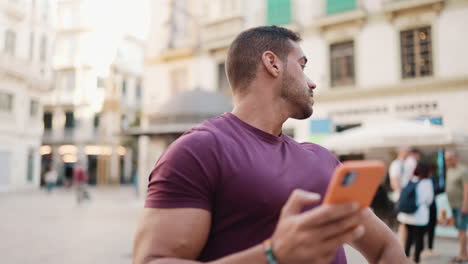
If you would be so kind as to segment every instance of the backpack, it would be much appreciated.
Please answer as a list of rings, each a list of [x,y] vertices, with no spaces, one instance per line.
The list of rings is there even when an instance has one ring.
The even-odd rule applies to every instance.
[[[417,201],[416,202],[417,198],[416,188],[419,182],[414,182],[410,180],[407,185],[403,188],[398,201],[397,204],[397,211],[405,213],[412,214],[416,212],[418,208]]]

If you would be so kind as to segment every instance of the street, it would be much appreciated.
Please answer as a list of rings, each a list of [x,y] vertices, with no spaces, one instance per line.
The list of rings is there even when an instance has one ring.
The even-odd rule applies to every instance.
[[[136,198],[134,189],[129,187],[122,187],[110,188],[91,188],[92,201],[77,205],[72,190],[62,189],[56,189],[50,195],[42,191],[11,193],[0,193],[0,208],[1,212],[0,229],[0,248],[1,264],[26,264],[37,263],[58,264],[109,263],[116,264],[131,263],[132,244],[137,221],[143,205],[143,201]],[[455,240],[439,238],[435,242],[436,252],[439,256],[428,259],[423,259],[422,263],[431,264],[437,264],[448,263],[450,257],[456,254],[458,246]],[[361,255],[349,247],[346,247],[349,264],[356,264],[367,263]]]

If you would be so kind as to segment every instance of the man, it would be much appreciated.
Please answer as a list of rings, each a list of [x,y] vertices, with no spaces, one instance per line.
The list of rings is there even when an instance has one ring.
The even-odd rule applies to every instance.
[[[401,188],[404,188],[414,174],[414,171],[417,165],[418,161],[420,161],[421,157],[421,153],[419,149],[416,148],[412,148],[409,150],[409,154],[404,163],[404,173],[401,185]]]
[[[56,186],[58,178],[58,174],[56,170],[55,170],[53,166],[51,166],[47,168],[47,172],[45,173],[44,178],[46,184],[47,192],[50,193],[51,193],[55,186]]]
[[[458,230],[458,237],[460,245],[459,255],[453,259],[456,262],[462,262],[468,260],[466,231],[468,226],[468,169],[459,163],[457,154],[453,151],[447,151],[445,154],[445,159],[447,167],[447,178],[446,191],[449,202],[452,209],[455,225]]]
[[[146,203],[134,245],[134,264],[182,264],[208,262],[229,264],[260,263],[347,263],[342,244],[348,243],[360,250],[371,263],[404,263],[406,259],[400,246],[390,230],[368,209],[359,212],[355,203],[332,205],[319,205],[320,198],[324,195],[334,169],[339,163],[329,151],[315,144],[300,144],[280,132],[283,124],[289,117],[300,119],[308,118],[312,113],[314,83],[309,80],[303,72],[307,60],[298,44],[300,37],[292,31],[276,26],[254,28],[241,33],[230,46],[226,60],[228,78],[233,92],[235,106],[233,112],[207,121],[181,136],[161,157],[151,175]]]
[[[390,164],[389,169],[390,184],[393,191],[393,197],[394,202],[397,202],[399,198],[401,192],[413,175],[417,163],[420,159],[420,151],[414,148],[403,147],[399,151],[397,158]],[[407,237],[407,232],[405,224],[400,223],[398,227],[398,235],[401,245],[405,246],[405,242]]]
[[[397,201],[401,192],[402,186],[404,181],[405,175],[404,176],[405,170],[405,161],[407,158],[409,154],[410,149],[406,147],[404,147],[399,149],[397,157],[395,160],[393,160],[389,167],[389,171],[390,183],[392,189],[395,195],[394,200],[395,201]]]
[[[86,187],[88,178],[87,173],[80,162],[77,162],[74,168],[73,172],[73,176],[74,184],[76,185],[76,189],[77,201],[79,205],[81,203],[83,199],[90,199],[90,197]]]

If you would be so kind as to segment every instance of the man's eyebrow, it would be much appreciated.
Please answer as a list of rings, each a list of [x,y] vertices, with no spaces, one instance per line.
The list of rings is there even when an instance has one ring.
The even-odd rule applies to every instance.
[[[306,56],[302,56],[299,60],[303,60],[304,62],[305,65],[308,61],[308,60]]]

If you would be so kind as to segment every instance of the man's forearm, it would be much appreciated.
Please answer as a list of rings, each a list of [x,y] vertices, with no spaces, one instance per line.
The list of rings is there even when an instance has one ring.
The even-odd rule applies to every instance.
[[[464,183],[463,186],[463,200],[462,209],[468,209],[468,184],[466,183]]]
[[[383,248],[382,253],[379,259],[376,263],[381,264],[405,263],[407,259],[402,249],[401,245],[397,242],[391,242],[391,243]]]
[[[399,193],[401,190],[399,182],[399,179],[395,178],[390,178],[390,182],[392,190]]]
[[[260,264],[267,263],[264,253],[262,245],[258,245],[249,249],[230,255],[214,261],[204,263],[216,264],[237,264],[252,263],[256,263]],[[144,264],[194,264],[203,263],[198,261],[188,260],[173,258],[159,258],[143,263]]]

